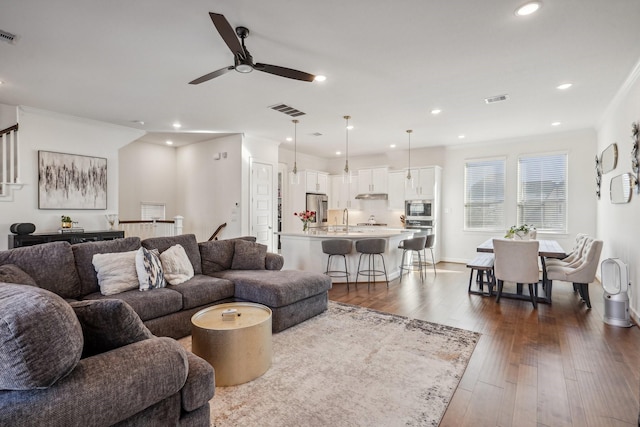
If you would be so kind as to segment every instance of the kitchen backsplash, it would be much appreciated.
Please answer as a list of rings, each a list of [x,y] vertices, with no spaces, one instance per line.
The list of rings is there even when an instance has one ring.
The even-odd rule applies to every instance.
[[[388,201],[382,200],[361,200],[360,205],[361,209],[349,209],[349,225],[355,225],[358,223],[367,223],[371,215],[374,215],[376,223],[384,223],[391,228],[401,228],[403,225],[400,220],[400,216],[404,213],[402,210],[388,210]],[[330,210],[328,212],[328,225],[332,226],[336,224],[341,225],[343,216],[343,210]]]

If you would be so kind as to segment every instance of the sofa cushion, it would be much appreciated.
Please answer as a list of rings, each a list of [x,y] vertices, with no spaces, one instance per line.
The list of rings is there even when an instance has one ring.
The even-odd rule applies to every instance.
[[[176,286],[168,285],[167,288],[175,291],[181,294],[183,299],[183,310],[189,309],[229,298],[234,296],[234,285],[231,281],[204,275],[196,275],[187,281]]]
[[[210,275],[217,272],[231,269],[232,262],[234,254],[235,242],[232,240],[218,240],[199,243],[199,247],[202,263],[202,274]]]
[[[92,262],[97,273],[99,287],[102,294],[106,296],[114,295],[129,290],[139,288],[139,284],[135,262],[137,251],[131,251],[129,252],[120,252],[114,253],[94,254]]]
[[[136,253],[135,264],[140,290],[149,290],[157,288],[161,288],[166,286],[166,281],[157,249],[148,250],[142,246]]]
[[[101,253],[107,253],[128,252],[140,249],[140,237],[129,237],[125,238],[104,241],[90,242],[73,245],[71,247],[81,285],[80,297],[92,293],[97,292],[99,289],[97,274],[92,263],[93,255]]]
[[[160,259],[165,277],[168,282],[173,285],[178,285],[188,280],[194,276],[194,269],[184,249],[180,244],[176,244],[160,254]]]
[[[161,254],[172,246],[179,244],[183,247],[189,258],[194,269],[194,274],[202,274],[201,259],[197,241],[194,234],[185,234],[183,235],[164,237],[149,238],[142,241],[142,245],[148,249],[157,249]]]
[[[25,272],[17,266],[13,264],[7,264],[0,266],[0,282],[4,282],[8,283],[29,285],[33,286],[37,286],[35,280]]]
[[[284,306],[327,291],[331,288],[331,279],[324,274],[292,270],[275,271],[267,270],[254,271],[240,270],[229,270],[217,273],[213,276],[227,279],[233,281],[235,286],[234,296],[245,300],[263,304],[273,308]]]
[[[44,244],[8,250],[0,252],[0,265],[9,264],[14,264],[31,276],[39,287],[46,289],[64,298],[77,299],[81,294],[81,287],[80,280],[76,271],[72,246],[67,242],[53,242]]]
[[[35,287],[2,283],[0,287],[0,373],[0,390],[29,390],[37,388],[47,388],[70,373],[76,366],[82,353],[83,337],[80,325],[72,309],[63,299],[51,292]]]
[[[190,352],[186,352],[188,360],[189,371],[185,385],[181,388],[182,407],[185,411],[190,412],[195,410],[207,404],[210,399],[214,397],[215,385],[214,371],[211,365],[203,359]]]
[[[265,260],[268,246],[257,243],[247,241],[238,238],[235,242],[234,254],[231,269],[236,270],[265,270]]]
[[[150,338],[154,336],[146,327],[132,308],[122,300],[114,299],[107,299],[103,300],[79,301],[70,303],[81,325],[84,338],[84,347],[82,356],[86,357],[101,353],[139,341]]]
[[[166,288],[159,288],[149,292],[142,292],[137,289],[127,291],[111,296],[104,296],[99,291],[85,296],[83,300],[119,299],[129,304],[143,321],[163,316],[180,311],[182,308],[182,298],[181,294],[173,290]]]
[[[282,255],[273,253],[267,252],[265,262],[265,268],[268,270],[281,270],[284,265],[284,258]]]

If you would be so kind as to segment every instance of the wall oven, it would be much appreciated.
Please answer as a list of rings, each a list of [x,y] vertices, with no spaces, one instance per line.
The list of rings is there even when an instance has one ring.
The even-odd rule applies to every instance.
[[[405,216],[406,220],[433,220],[433,204],[432,200],[405,200]]]

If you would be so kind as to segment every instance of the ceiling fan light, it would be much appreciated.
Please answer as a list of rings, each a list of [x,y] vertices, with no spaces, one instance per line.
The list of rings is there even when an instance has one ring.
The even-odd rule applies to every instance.
[[[235,66],[235,70],[240,73],[249,73],[253,71],[253,67],[252,66],[248,64],[244,64],[240,63]]]

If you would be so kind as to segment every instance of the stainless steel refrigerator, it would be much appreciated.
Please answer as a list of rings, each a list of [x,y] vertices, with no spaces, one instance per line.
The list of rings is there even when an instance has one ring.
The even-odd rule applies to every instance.
[[[326,194],[308,193],[306,195],[306,210],[312,211],[316,212],[315,221],[309,223],[309,227],[317,228],[318,227],[326,227],[328,224],[328,197]]]

